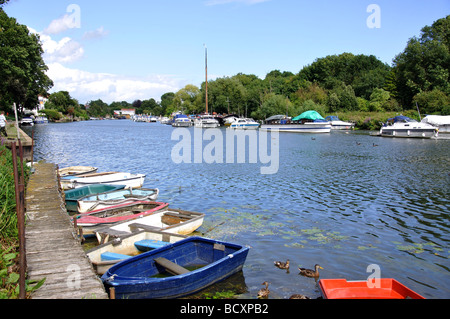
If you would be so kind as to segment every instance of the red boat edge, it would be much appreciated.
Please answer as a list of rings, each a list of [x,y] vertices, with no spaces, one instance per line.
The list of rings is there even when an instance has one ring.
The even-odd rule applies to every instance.
[[[424,297],[403,285],[395,279],[381,278],[375,282],[369,281],[348,281],[345,279],[323,279],[319,280],[319,286],[324,299],[425,299]]]

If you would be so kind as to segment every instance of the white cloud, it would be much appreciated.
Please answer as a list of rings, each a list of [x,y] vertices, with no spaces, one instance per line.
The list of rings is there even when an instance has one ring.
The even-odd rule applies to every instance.
[[[93,40],[94,39],[100,39],[106,37],[109,33],[108,31],[104,30],[104,28],[102,25],[101,27],[93,31],[89,31],[87,32],[83,35],[83,39]]]
[[[53,20],[50,24],[44,31],[44,33],[49,34],[57,34],[65,31],[69,29],[78,27],[77,21],[75,20],[73,15],[65,14],[65,15],[58,19]]]
[[[209,0],[204,3],[208,6],[220,5],[234,3],[239,3],[247,5],[252,5],[265,2],[272,1],[270,0]]]
[[[59,63],[52,63],[48,65],[47,75],[55,82],[51,92],[63,91],[67,91],[82,104],[93,100],[102,99],[105,103],[110,103],[114,101],[125,101],[132,102],[138,99],[143,100],[153,98],[157,100],[164,94],[168,92],[176,92],[182,87],[181,80],[168,75],[155,75],[143,78],[135,78],[127,77],[106,73],[95,73],[74,69],[68,68]]]
[[[76,61],[83,57],[84,53],[84,49],[81,44],[75,41],[68,37],[65,37],[59,41],[55,41],[50,38],[50,36],[45,35],[41,35],[41,40],[44,51],[44,58],[46,62],[51,63],[53,62],[68,63]]]

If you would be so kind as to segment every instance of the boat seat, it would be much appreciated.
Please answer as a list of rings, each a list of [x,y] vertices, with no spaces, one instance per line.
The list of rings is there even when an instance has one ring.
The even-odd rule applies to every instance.
[[[174,263],[167,259],[162,257],[160,257],[155,259],[154,258],[155,263],[165,268],[167,272],[168,272],[173,275],[179,275],[184,274],[190,272],[190,271],[183,267]]]
[[[121,254],[110,252],[106,252],[101,254],[101,260],[104,261],[108,261],[121,260],[131,258],[131,256]]]
[[[151,249],[154,249],[159,248],[165,246],[169,244],[168,242],[167,242],[148,239],[144,240],[136,241],[134,244],[138,250],[143,251],[147,251]]]
[[[143,230],[156,231],[154,230],[160,231],[161,229],[161,228],[153,226],[137,223],[133,223],[128,225],[131,231],[133,232],[134,230],[143,229]]]

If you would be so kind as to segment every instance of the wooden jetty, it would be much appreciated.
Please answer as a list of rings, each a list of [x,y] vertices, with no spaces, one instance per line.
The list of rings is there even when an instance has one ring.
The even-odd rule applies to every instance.
[[[25,231],[27,272],[29,280],[41,280],[46,277],[45,283],[31,295],[31,299],[107,299],[108,297],[101,281],[97,276],[79,241],[72,223],[65,207],[59,188],[55,164],[39,163],[34,166],[35,170],[28,183],[26,194],[26,226]]]

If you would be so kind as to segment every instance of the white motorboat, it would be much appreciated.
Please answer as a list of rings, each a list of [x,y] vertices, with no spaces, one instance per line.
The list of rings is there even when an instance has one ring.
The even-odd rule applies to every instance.
[[[251,130],[255,130],[259,128],[260,124],[250,118],[238,118],[231,123],[230,128],[235,129]]]
[[[195,127],[200,128],[216,128],[220,126],[219,122],[212,116],[208,114],[204,115],[199,115],[198,118],[195,119],[194,123]]]
[[[190,127],[192,124],[191,120],[184,114],[178,114],[176,115],[175,115],[172,121],[172,126],[175,127]]]
[[[331,133],[331,124],[323,118],[320,114],[315,111],[307,111],[296,117],[291,120],[285,116],[281,115],[276,115],[266,119],[265,124],[261,125],[261,130],[270,131],[286,132],[301,133]]]
[[[381,127],[379,135],[385,137],[392,137],[415,138],[432,138],[438,136],[438,129],[435,127],[427,123],[420,123],[417,121],[405,116],[401,115],[390,119]]]
[[[225,127],[231,126],[232,123],[239,118],[237,115],[228,115],[224,117],[223,116],[224,126],[227,126]]]
[[[20,125],[23,126],[34,126],[34,122],[32,118],[30,117],[25,117],[20,121]]]
[[[145,178],[145,174],[136,174],[121,172],[111,172],[109,173],[104,173],[90,175],[65,177],[61,179],[61,184],[63,189],[70,189],[77,188],[89,185],[98,184],[124,185],[129,188],[141,188],[144,182]]]
[[[342,121],[337,117],[339,116],[327,116],[325,119],[325,120],[330,122],[332,131],[333,130],[351,130],[354,128],[355,124],[355,123],[348,122]]]
[[[425,123],[435,126],[439,129],[439,133],[450,133],[450,116],[431,115],[428,115],[420,122]]]

